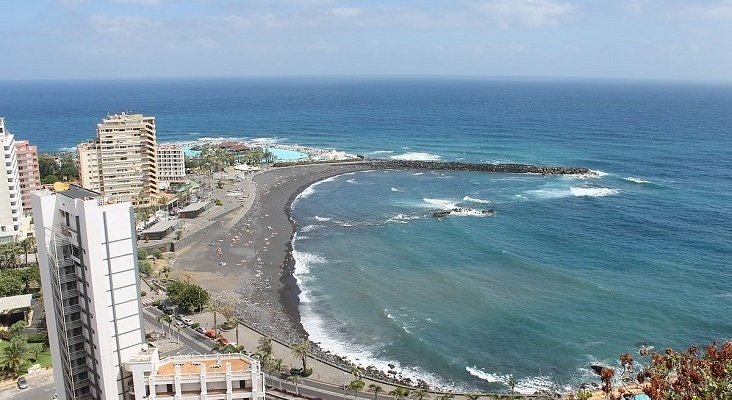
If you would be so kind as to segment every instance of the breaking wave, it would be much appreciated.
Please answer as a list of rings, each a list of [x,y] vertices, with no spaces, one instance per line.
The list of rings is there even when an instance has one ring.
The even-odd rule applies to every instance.
[[[634,177],[630,176],[632,177],[629,177],[623,178],[624,180],[629,181],[634,183],[643,184],[647,184],[652,183],[649,181]]]
[[[463,199],[463,201],[468,202],[470,202],[482,204],[488,204],[493,203],[489,200],[481,199],[477,198],[473,198],[469,196],[465,196]]]
[[[391,156],[390,158],[396,160],[422,161],[437,161],[441,159],[441,156],[433,154],[421,152],[408,152],[403,154]]]

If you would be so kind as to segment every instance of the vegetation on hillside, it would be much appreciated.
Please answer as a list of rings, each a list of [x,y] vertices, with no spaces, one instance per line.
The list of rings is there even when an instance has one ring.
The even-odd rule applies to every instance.
[[[38,160],[40,176],[42,184],[51,184],[57,181],[72,181],[80,179],[77,164],[72,153],[61,153],[59,154],[39,154]]]

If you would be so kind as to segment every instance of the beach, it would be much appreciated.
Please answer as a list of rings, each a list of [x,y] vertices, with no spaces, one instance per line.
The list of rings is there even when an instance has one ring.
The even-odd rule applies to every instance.
[[[300,340],[307,335],[300,323],[298,304],[299,290],[292,275],[294,261],[290,253],[290,243],[294,230],[289,214],[291,204],[297,194],[313,183],[340,174],[366,169],[364,165],[354,164],[314,165],[271,169],[246,178],[237,189],[249,195],[239,210],[223,217],[176,252],[172,270],[175,276],[195,282],[210,290],[217,300],[235,307],[243,323],[284,342],[292,343]]]

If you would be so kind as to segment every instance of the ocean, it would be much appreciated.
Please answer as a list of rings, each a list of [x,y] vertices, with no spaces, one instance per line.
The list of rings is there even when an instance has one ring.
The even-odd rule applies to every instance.
[[[43,151],[66,150],[94,136],[95,124],[108,113],[131,111],[157,116],[158,141],[188,141],[212,138],[244,138],[276,143],[339,149],[375,158],[420,159],[493,163],[507,162],[583,166],[598,172],[595,177],[485,174],[466,172],[370,171],[334,177],[308,188],[294,203],[296,276],[301,288],[301,319],[312,340],[357,362],[384,367],[391,363],[403,374],[459,390],[505,390],[504,379],[510,375],[519,379],[519,389],[528,392],[554,384],[562,386],[592,379],[588,366],[594,363],[617,364],[616,357],[644,345],[660,349],[732,338],[732,227],[732,87],[696,84],[601,81],[510,81],[442,79],[372,79],[321,78],[294,79],[83,82],[0,82],[0,115],[18,139],[28,139]],[[460,206],[469,210],[437,220],[433,212]]]

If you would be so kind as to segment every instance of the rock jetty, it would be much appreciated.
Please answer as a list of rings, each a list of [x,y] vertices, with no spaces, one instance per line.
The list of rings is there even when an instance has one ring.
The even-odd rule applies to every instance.
[[[522,164],[488,164],[472,163],[429,161],[403,160],[375,160],[365,160],[364,163],[375,169],[427,170],[471,171],[480,172],[503,173],[528,173],[550,175],[595,175],[590,169],[582,167],[556,166],[545,166]]]
[[[444,210],[436,211],[432,213],[432,217],[437,218],[441,218],[446,217],[453,213],[466,213],[480,215],[492,216],[496,213],[493,209],[481,210],[476,210],[468,208],[457,207],[449,210]]]

